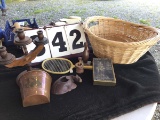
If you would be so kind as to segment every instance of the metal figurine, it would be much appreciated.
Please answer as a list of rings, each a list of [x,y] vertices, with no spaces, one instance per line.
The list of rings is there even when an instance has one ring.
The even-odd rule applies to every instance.
[[[87,42],[85,42],[84,45],[84,50],[82,55],[83,61],[86,65],[87,64],[87,60],[88,62],[90,52],[88,46]]]
[[[75,65],[76,71],[76,73],[80,74],[84,72],[84,64],[82,58],[83,57],[78,57],[79,63],[78,61]]]
[[[6,47],[2,46],[2,42],[0,39],[0,64],[2,65],[6,65],[11,63],[15,60],[15,56],[13,54],[9,53],[6,51]]]
[[[33,41],[33,43],[37,46],[43,44],[45,45],[46,44],[49,42],[47,38],[45,36],[44,38],[43,32],[44,31],[41,30],[37,31],[38,37],[36,37]]]

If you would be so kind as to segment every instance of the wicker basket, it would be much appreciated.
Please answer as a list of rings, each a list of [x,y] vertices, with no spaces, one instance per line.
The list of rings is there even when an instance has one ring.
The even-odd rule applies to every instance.
[[[113,63],[124,64],[130,64],[135,62],[143,55],[154,45],[160,40],[160,35],[158,31],[154,28],[148,26],[136,24],[118,19],[111,18],[100,16],[95,16],[87,18],[84,22],[83,27],[85,32],[88,36],[90,42],[95,56],[102,58],[107,58],[105,57],[112,59]]]

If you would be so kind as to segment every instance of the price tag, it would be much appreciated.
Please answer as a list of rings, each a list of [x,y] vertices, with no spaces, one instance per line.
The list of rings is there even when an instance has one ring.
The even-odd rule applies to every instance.
[[[80,53],[84,51],[84,42],[86,42],[86,40],[84,32],[81,24],[75,24],[71,25],[65,26],[65,29],[68,42],[70,49],[71,54],[73,54]]]
[[[65,31],[64,26],[58,26],[60,27],[47,28],[46,30],[49,41],[50,48],[52,57],[59,57],[66,56],[71,54],[67,39]]]
[[[41,62],[46,59],[48,58],[52,58],[51,57],[50,51],[49,44],[45,44],[43,49],[38,55],[31,63]],[[43,32],[44,37],[47,37],[45,30],[41,29],[34,29],[36,30],[32,30],[24,31],[25,35],[32,38],[33,41],[37,36],[37,32],[38,30],[42,30]],[[30,44],[26,46],[28,51],[29,52],[35,48],[36,46],[33,42],[31,43]]]

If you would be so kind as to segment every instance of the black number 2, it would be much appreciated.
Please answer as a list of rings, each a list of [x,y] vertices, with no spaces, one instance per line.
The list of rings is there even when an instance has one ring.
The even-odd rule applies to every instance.
[[[81,43],[77,44],[77,41],[81,38],[81,34],[79,30],[74,29],[74,31],[73,29],[70,33],[70,36],[73,36],[75,32],[76,36],[76,37],[73,42],[72,47],[74,49],[82,48],[83,46],[83,42],[79,42]]]
[[[63,38],[62,33],[63,32],[57,32],[52,42],[52,45],[55,46],[60,46],[59,51],[60,52],[62,52],[67,51],[67,47],[65,47],[66,44]],[[74,40],[73,39],[72,49],[76,49],[84,47],[83,46],[83,42],[80,42],[78,45],[77,43],[80,38],[81,38],[81,34],[79,30],[74,29],[74,30],[71,31],[69,35],[72,36],[75,34],[76,34],[76,36]],[[56,42],[57,39],[59,39],[59,42]]]

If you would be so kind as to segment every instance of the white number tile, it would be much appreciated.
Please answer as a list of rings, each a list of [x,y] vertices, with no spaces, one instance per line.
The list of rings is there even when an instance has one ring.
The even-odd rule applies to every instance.
[[[51,58],[50,49],[49,48],[49,44],[45,44],[47,45],[44,45],[45,51],[45,53],[40,56],[38,56],[32,61],[30,62],[32,63],[41,62],[46,59],[49,58]],[[37,32],[38,30],[42,30],[43,32],[44,37],[47,37],[45,30],[41,29],[35,29],[37,30],[32,30],[24,31],[25,35],[29,37],[36,35],[37,35]],[[32,50],[36,47],[34,43],[33,42],[31,43],[30,44],[26,46],[29,53],[31,50]]]
[[[66,56],[71,54],[68,43],[66,36],[65,29],[64,31],[64,26],[58,26],[60,27],[47,28],[46,31],[49,41],[49,44],[51,52],[52,57],[59,57]],[[60,48],[63,48],[59,45],[61,40],[61,42],[65,42],[65,45],[62,46],[66,48],[66,50],[62,51],[60,51]],[[53,46],[53,39],[54,39],[56,38],[55,42],[54,43],[58,44]],[[58,36],[57,38],[57,34],[60,33],[61,36]],[[62,39],[59,39],[60,38]]]
[[[84,42],[86,42],[86,40],[84,32],[81,24],[75,24],[71,25],[65,26],[65,29],[69,45],[71,51],[71,55],[72,54],[80,53],[84,51],[84,46],[78,47],[79,48],[73,49],[73,45],[80,46],[78,45],[82,43],[80,42],[83,42],[83,45],[84,45]],[[75,31],[73,35],[72,33],[71,35],[71,31],[73,33],[73,30],[76,30],[78,32],[79,30],[81,37],[77,39],[76,37],[79,37],[76,35],[78,35]]]

